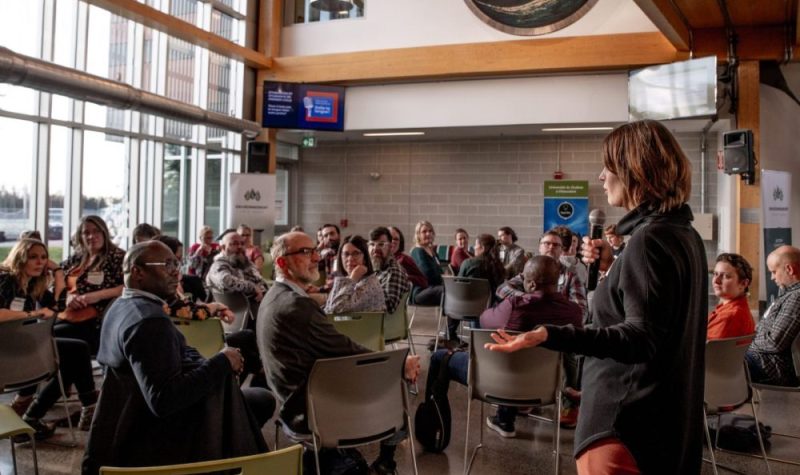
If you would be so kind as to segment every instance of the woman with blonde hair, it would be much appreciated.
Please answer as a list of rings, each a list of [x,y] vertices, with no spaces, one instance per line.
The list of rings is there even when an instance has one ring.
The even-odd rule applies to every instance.
[[[585,354],[581,408],[574,443],[578,474],[699,474],[702,462],[703,432],[704,353],[706,340],[707,266],[703,241],[691,225],[693,215],[687,203],[691,190],[691,166],[672,134],[660,123],[648,120],[621,125],[607,136],[603,145],[603,169],[599,177],[610,205],[623,208],[628,212],[617,224],[618,233],[630,236],[625,251],[613,260],[611,246],[603,240],[584,238],[583,252],[585,263],[599,262],[599,269],[608,272],[595,291],[591,305],[592,327],[542,325],[529,332],[514,336],[500,330],[493,336],[497,344],[487,344],[490,350],[507,352],[539,345],[558,351]]]
[[[87,341],[94,354],[99,346],[100,317],[113,299],[121,295],[123,286],[122,263],[125,253],[113,243],[105,221],[97,215],[87,215],[82,218],[72,240],[75,246],[75,253],[60,264],[64,271],[67,290],[64,309],[58,315],[59,320],[54,329],[56,336]]]
[[[0,322],[31,318],[52,319],[56,314],[57,300],[48,287],[50,281],[63,282],[64,278],[63,270],[50,260],[45,245],[40,241],[33,239],[21,239],[14,246],[5,260],[0,266]],[[97,397],[92,373],[89,347],[85,341],[65,338],[55,338],[60,362],[59,368],[66,391],[75,384],[82,406],[81,416],[77,426],[83,430],[88,430]],[[21,389],[12,402],[12,407],[36,432],[35,436],[39,440],[49,437],[55,430],[55,426],[43,422],[42,418],[61,396],[60,386],[57,378],[52,378],[33,400],[36,386]]]
[[[198,241],[189,247],[188,258],[188,266],[187,273],[190,275],[196,275],[205,281],[205,277],[213,262],[214,257],[220,252],[219,244],[214,241],[213,229],[207,225],[203,225],[198,232]]]

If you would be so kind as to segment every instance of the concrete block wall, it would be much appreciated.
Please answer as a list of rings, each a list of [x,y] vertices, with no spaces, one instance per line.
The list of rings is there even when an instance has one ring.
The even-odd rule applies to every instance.
[[[342,219],[348,219],[348,227],[342,230],[343,234],[365,234],[372,227],[391,224],[399,227],[406,236],[407,248],[413,245],[413,227],[418,220],[427,219],[434,224],[438,243],[451,244],[455,228],[463,227],[474,237],[481,233],[495,234],[498,227],[508,225],[515,229],[524,248],[535,252],[539,237],[543,232],[543,181],[551,179],[559,160],[561,169],[568,180],[589,180],[590,206],[605,209],[608,223],[617,222],[624,214],[624,209],[608,207],[598,176],[602,168],[601,151],[603,135],[566,135],[466,140],[348,143],[323,143],[317,148],[303,149],[299,166],[298,223],[311,232],[326,222],[339,224]],[[695,212],[700,212],[700,134],[682,134],[677,137],[693,165],[693,196],[690,204]],[[716,142],[710,137],[706,182],[706,203],[716,203]],[[717,251],[714,242],[706,242],[710,257]],[[376,180],[370,174],[380,174]],[[714,212],[707,205],[706,212]]]

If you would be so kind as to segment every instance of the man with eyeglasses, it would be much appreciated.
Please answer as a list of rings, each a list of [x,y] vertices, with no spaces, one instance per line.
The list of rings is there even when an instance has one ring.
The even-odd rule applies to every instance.
[[[252,302],[251,308],[256,308],[268,289],[267,285],[257,269],[245,254],[245,241],[233,228],[225,231],[221,237],[220,253],[215,259],[206,277],[206,286],[227,294],[241,293]]]
[[[271,287],[260,306],[257,321],[257,333],[258,345],[269,383],[281,406],[279,417],[289,431],[299,434],[309,434],[306,410],[306,385],[311,370],[317,359],[347,356],[371,351],[338,332],[328,320],[320,307],[309,295],[306,290],[319,276],[320,255],[311,238],[303,232],[291,232],[276,238],[271,250],[276,272],[276,283]],[[379,456],[373,465],[377,473],[390,473],[396,466],[394,460],[395,445],[382,442]],[[320,456],[320,462],[326,466],[322,473],[329,473],[333,466],[340,466],[349,456],[336,451],[324,451]],[[405,378],[414,381],[419,373],[419,356],[411,355],[406,358]],[[313,454],[306,454],[306,461],[310,467],[314,467]]]
[[[390,230],[385,227],[377,227],[370,231],[368,246],[373,267],[383,288],[387,312],[391,314],[397,309],[398,305],[402,304],[401,297],[411,289],[411,284],[406,273],[395,260],[391,252],[392,247]]]
[[[107,370],[92,424],[83,464],[83,474],[95,474],[101,466],[135,467],[195,462],[261,453],[268,450],[260,428],[272,415],[271,409],[264,410],[264,404],[274,404],[267,391],[259,388],[240,390],[235,376],[243,370],[243,358],[237,349],[227,347],[207,360],[187,343],[165,312],[166,302],[174,294],[180,278],[179,262],[167,246],[156,240],[133,245],[126,255],[123,264],[125,287],[121,295],[108,310],[103,322],[97,359]]]

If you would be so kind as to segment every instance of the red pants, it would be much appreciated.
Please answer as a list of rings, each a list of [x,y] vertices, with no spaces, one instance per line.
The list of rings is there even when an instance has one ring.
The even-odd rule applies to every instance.
[[[635,460],[629,451],[619,439],[613,438],[606,438],[593,443],[576,458],[578,475],[639,475],[640,473]]]

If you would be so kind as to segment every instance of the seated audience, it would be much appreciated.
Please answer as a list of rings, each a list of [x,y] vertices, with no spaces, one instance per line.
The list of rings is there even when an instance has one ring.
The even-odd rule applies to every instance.
[[[239,390],[235,376],[243,369],[243,357],[237,349],[227,347],[209,359],[205,359],[193,348],[186,345],[186,341],[164,312],[165,300],[174,295],[179,279],[179,263],[165,245],[154,240],[132,246],[124,260],[125,289],[122,296],[110,308],[103,326],[98,360],[107,370],[83,461],[83,474],[96,474],[101,466],[135,467],[195,462],[262,453],[268,450],[260,428],[271,416],[275,404],[266,390],[255,388]]]
[[[427,221],[419,221],[415,227],[415,239],[416,245],[411,252],[411,256],[416,265],[425,277],[427,283],[427,287],[423,289],[415,287],[412,292],[413,300],[416,305],[431,306],[436,306],[440,304],[443,288],[442,271],[438,260],[436,256],[434,240],[435,238],[435,232],[431,223]]]
[[[567,269],[577,276],[585,286],[588,282],[588,267],[583,263],[579,254],[579,249],[582,241],[579,234],[574,232],[569,228],[565,226],[556,226],[553,230],[557,232],[562,238],[562,253],[559,260]]]
[[[455,231],[455,244],[450,255],[450,267],[452,268],[454,275],[458,275],[462,263],[473,256],[469,253],[469,235],[464,229],[460,228]]]
[[[100,331],[100,318],[111,301],[120,295],[123,287],[122,264],[124,252],[113,244],[105,221],[97,216],[89,215],[83,217],[72,239],[75,252],[72,256],[60,264],[65,273],[66,291],[65,309],[57,314],[59,321],[55,324],[54,332],[57,337],[78,339],[87,342],[93,354],[97,351]]]
[[[264,256],[259,246],[253,244],[253,229],[243,223],[237,228],[237,232],[244,240],[244,249],[246,257],[252,262],[258,271],[260,273],[264,265]]]
[[[366,353],[370,351],[337,332],[315,301],[308,297],[304,289],[319,278],[319,253],[311,238],[305,234],[296,232],[282,235],[275,239],[271,252],[276,268],[277,279],[260,306],[257,321],[257,336],[261,358],[266,370],[268,382],[280,403],[280,419],[288,429],[296,433],[309,433],[306,409],[306,386],[311,369],[317,359],[345,356]],[[398,440],[393,439],[381,443],[380,455],[373,465],[373,470],[379,474],[395,473],[394,454]],[[419,358],[411,354],[406,360],[405,377],[414,381],[419,371]],[[320,455],[321,463],[335,463],[340,454],[336,451],[323,450]],[[313,454],[307,453],[303,464],[314,468]],[[323,467],[323,473],[330,473],[330,467]]]
[[[330,292],[324,309],[327,314],[332,314],[348,312],[384,312],[386,308],[384,294],[379,280],[373,269],[368,250],[367,241],[359,235],[345,237],[339,249],[337,260],[337,271],[334,275],[333,287]]]
[[[500,246],[498,253],[500,259],[506,271],[506,278],[511,278],[521,274],[526,258],[524,249],[517,245],[518,238],[516,232],[511,228],[506,226],[500,228],[497,232],[498,236],[497,240]]]
[[[377,275],[383,291],[387,313],[391,314],[401,305],[405,304],[400,298],[411,290],[411,285],[406,273],[395,260],[391,252],[391,233],[386,227],[377,227],[370,231],[370,239],[368,245],[371,263]]]
[[[11,249],[9,254],[0,266],[0,322],[32,318],[48,319],[54,317],[57,304],[55,297],[47,288],[49,279],[64,281],[63,270],[49,259],[47,248],[42,242],[34,239],[21,239]],[[59,369],[66,392],[75,384],[82,407],[77,427],[82,430],[88,430],[97,398],[97,393],[92,375],[91,360],[88,344],[81,340],[62,338],[56,338],[56,344],[60,362]],[[52,378],[42,388],[34,400],[36,385],[21,389],[10,406],[35,430],[35,439],[40,440],[50,437],[55,431],[54,425],[43,422],[42,418],[61,396],[61,389],[57,378]]]
[[[625,247],[624,236],[618,235],[616,231],[617,227],[614,223],[605,227],[604,230],[605,237],[608,242],[611,246],[612,250],[612,254],[615,259],[621,254]]]
[[[784,386],[795,386],[799,384],[794,369],[791,351],[793,343],[800,332],[800,249],[785,245],[771,252],[766,261],[772,279],[780,288],[778,298],[772,303],[758,323],[755,338],[745,355],[752,382]]]
[[[188,268],[187,273],[190,275],[195,275],[204,280],[212,264],[215,257],[219,252],[219,245],[214,240],[212,227],[206,225],[200,228],[198,235],[198,242],[191,245],[188,254]]]
[[[405,243],[404,236],[398,227],[388,226],[392,238],[390,243],[392,243],[391,252],[395,260],[403,269],[406,273],[412,286],[412,303],[415,289],[421,290],[427,288],[428,284],[426,277],[419,269],[411,256],[405,253]]]
[[[340,240],[340,232],[339,227],[333,224],[324,224],[320,229],[318,233],[319,239],[318,244],[318,248],[320,255],[320,272],[324,272],[327,279],[327,283],[322,290],[325,291],[329,290],[332,283],[333,275],[335,268],[336,257],[339,250]]]
[[[134,227],[132,234],[134,244],[151,240],[159,236],[161,233],[159,229],[147,223],[141,223]]]
[[[488,234],[480,234],[474,243],[475,257],[466,260],[462,265],[458,275],[460,277],[468,277],[486,279],[489,281],[491,292],[493,296],[497,289],[503,282],[505,278],[505,269],[498,255],[497,243],[494,237]]]
[[[719,299],[719,303],[708,317],[707,340],[720,339],[754,334],[755,327],[748,303],[747,297],[752,276],[752,269],[749,263],[741,256],[737,254],[723,253],[717,257],[713,275],[712,284],[714,293]]]
[[[206,291],[203,280],[199,276],[186,274],[182,274],[177,292],[180,298],[194,302],[195,301],[205,302],[208,300]],[[154,239],[165,244],[173,253],[180,262],[183,262],[183,251],[184,247],[182,242],[172,236],[160,235]]]
[[[267,284],[255,267],[244,254],[244,242],[241,236],[232,230],[226,230],[221,237],[220,253],[215,259],[206,277],[207,287],[227,294],[240,293],[251,301],[251,308],[258,308],[257,303],[261,301],[267,290]]]
[[[496,306],[485,310],[480,318],[481,328],[490,329],[501,328],[510,331],[525,332],[543,324],[564,325],[571,324],[580,328],[582,324],[582,311],[578,305],[567,300],[557,287],[561,264],[549,256],[536,256],[526,262],[523,272],[523,282],[525,293],[509,297]],[[516,437],[515,418],[518,412],[518,408],[500,406],[495,416],[486,418],[487,425],[504,437]],[[469,360],[469,352],[455,352],[450,359],[448,364],[450,379],[466,385]],[[448,350],[439,350],[431,356],[428,382],[432,382],[431,375],[438,375],[440,363]]]

